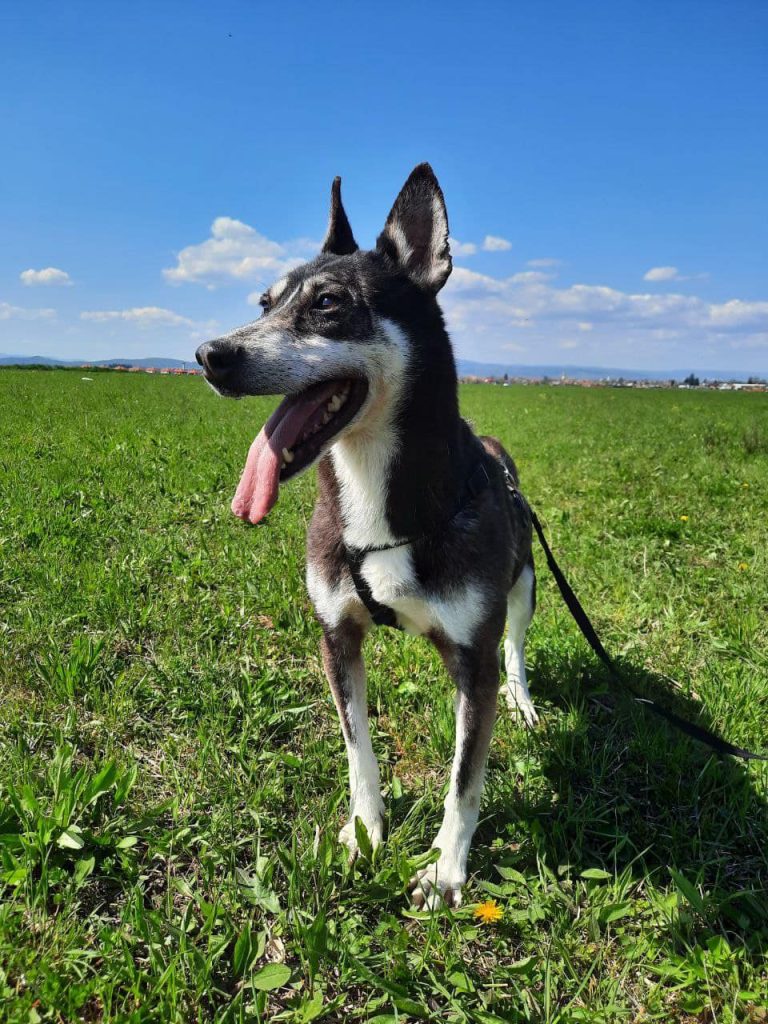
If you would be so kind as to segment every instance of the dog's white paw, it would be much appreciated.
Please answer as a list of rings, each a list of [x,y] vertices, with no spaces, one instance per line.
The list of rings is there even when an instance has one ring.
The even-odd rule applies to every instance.
[[[412,904],[416,909],[425,909],[434,910],[442,904],[452,908],[458,908],[462,901],[462,887],[466,880],[465,874],[459,871],[457,867],[441,857],[437,862],[420,871],[411,879],[409,887]]]
[[[383,842],[383,829],[384,825],[383,814],[374,817],[368,816],[367,820],[360,815],[353,815],[340,831],[338,837],[340,844],[346,846],[349,852],[349,863],[354,862],[361,852],[357,837],[355,822],[357,818],[364,825],[373,850],[375,851]]]
[[[507,705],[514,720],[519,721],[532,728],[538,724],[539,717],[530,698],[525,698],[505,688],[505,696]]]

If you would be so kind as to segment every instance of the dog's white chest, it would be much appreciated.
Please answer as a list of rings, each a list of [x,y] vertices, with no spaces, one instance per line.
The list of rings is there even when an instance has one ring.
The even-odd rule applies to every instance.
[[[410,544],[388,550],[366,554],[361,566],[361,572],[376,601],[394,610],[400,624],[407,632],[420,635],[436,629],[460,644],[469,644],[476,628],[484,616],[485,602],[482,588],[472,583],[459,583],[447,594],[432,594],[420,584],[414,570]]]
[[[410,544],[388,550],[372,552],[366,555],[361,564],[361,573],[370,588],[373,598],[381,604],[393,609],[398,616],[400,623],[407,632],[421,634],[428,632],[434,625],[429,610],[429,602],[425,600],[413,568]]]

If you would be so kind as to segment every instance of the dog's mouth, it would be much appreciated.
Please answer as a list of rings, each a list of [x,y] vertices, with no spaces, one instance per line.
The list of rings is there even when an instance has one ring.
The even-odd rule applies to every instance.
[[[361,409],[368,392],[368,383],[359,379],[335,379],[314,384],[298,394],[285,398],[269,419],[251,446],[231,508],[235,515],[254,524],[263,519],[278,500],[279,484],[294,476],[316,461],[329,441],[348,425]]]

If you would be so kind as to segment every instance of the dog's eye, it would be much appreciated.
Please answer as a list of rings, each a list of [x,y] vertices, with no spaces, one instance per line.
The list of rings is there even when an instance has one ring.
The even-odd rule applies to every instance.
[[[260,297],[259,302],[263,312],[265,314],[270,310],[272,305],[269,297],[266,293]]]
[[[338,297],[328,293],[324,293],[317,298],[314,304],[316,309],[325,310],[329,310],[336,307],[339,303]]]

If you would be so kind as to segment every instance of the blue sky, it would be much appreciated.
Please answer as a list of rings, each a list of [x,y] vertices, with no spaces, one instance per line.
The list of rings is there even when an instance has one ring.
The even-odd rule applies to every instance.
[[[0,352],[94,358],[156,354],[190,358],[198,342],[256,316],[249,297],[293,261],[308,257],[324,232],[331,178],[342,174],[345,203],[359,243],[371,245],[403,180],[416,162],[430,160],[446,193],[456,269],[442,296],[457,353],[474,360],[658,368],[719,368],[768,373],[768,7],[764,2],[538,3],[290,3],[271,5],[247,2],[75,3],[7,6],[0,44],[0,101],[5,146],[0,168]]]

